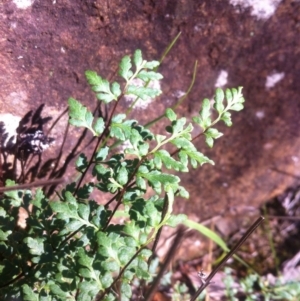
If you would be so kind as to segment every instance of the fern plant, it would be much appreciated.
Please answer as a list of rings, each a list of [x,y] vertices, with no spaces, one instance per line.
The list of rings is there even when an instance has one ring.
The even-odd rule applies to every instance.
[[[140,125],[138,120],[128,119],[128,112],[117,114],[115,109],[127,94],[136,97],[132,107],[139,101],[155,98],[163,92],[151,87],[148,82],[161,80],[163,76],[156,71],[160,62],[143,60],[141,50],[136,50],[132,58],[125,56],[119,66],[119,75],[122,81],[110,82],[93,71],[85,71],[86,78],[100,103],[108,107],[109,114],[105,116],[94,116],[90,110],[73,97],[68,100],[69,110],[69,121],[72,126],[88,129],[95,138],[93,151],[90,157],[84,153],[80,154],[75,164],[80,176],[79,180],[69,183],[50,201],[41,188],[34,190],[21,190],[16,188],[1,195],[0,208],[0,300],[20,297],[26,301],[41,300],[131,300],[134,288],[133,283],[136,279],[140,283],[151,282],[152,277],[149,268],[161,228],[165,226],[177,226],[186,216],[173,214],[173,207],[176,196],[188,198],[189,194],[181,184],[176,172],[188,172],[190,167],[196,168],[206,163],[215,164],[210,159],[196,149],[194,142],[198,137],[204,137],[207,145],[212,148],[215,140],[223,135],[214,126],[221,120],[228,126],[232,126],[230,111],[240,111],[243,107],[244,100],[241,87],[234,89],[216,89],[213,103],[208,99],[203,100],[197,116],[192,116],[192,122],[187,122],[186,118],[178,116],[172,108],[167,108],[164,115],[154,120],[158,122],[164,117],[168,122],[165,133],[152,133],[150,126]],[[25,229],[17,226],[18,214],[20,207],[28,213]],[[90,197],[92,191],[98,191],[108,201],[100,205]],[[121,209],[128,218],[123,222],[118,222],[114,218]],[[194,126],[201,128],[201,134],[193,137]],[[136,85],[136,79],[142,80],[144,86]],[[7,186],[15,186],[14,181],[6,181]],[[123,146],[123,150],[117,151],[116,145]],[[93,180],[86,180],[89,173],[93,176]]]

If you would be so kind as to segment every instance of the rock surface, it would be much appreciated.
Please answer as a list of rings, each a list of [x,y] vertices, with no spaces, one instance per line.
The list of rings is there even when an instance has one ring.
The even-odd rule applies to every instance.
[[[296,182],[300,172],[300,140],[298,132],[300,112],[300,62],[299,58],[300,2],[290,0],[279,3],[273,15],[263,18],[256,17],[250,7],[245,9],[239,3],[235,6],[224,0],[208,1],[189,0],[171,1],[82,0],[26,1],[20,6],[21,1],[5,0],[0,7],[0,113],[10,113],[21,117],[30,110],[34,110],[41,104],[45,103],[44,116],[57,117],[66,107],[68,98],[72,96],[80,100],[92,109],[95,105],[95,99],[89,89],[84,77],[84,70],[91,69],[108,78],[112,77],[122,56],[140,48],[147,59],[159,59],[167,46],[180,30],[181,37],[163,63],[160,70],[165,78],[162,82],[163,96],[148,107],[138,109],[136,113],[142,122],[163,112],[166,105],[174,104],[182,92],[187,90],[191,80],[194,63],[198,60],[197,78],[193,89],[185,103],[177,111],[183,116],[189,116],[198,111],[203,97],[212,97],[216,84],[231,87],[244,86],[244,94],[247,102],[245,110],[233,116],[234,127],[228,129],[223,126],[218,128],[226,134],[216,144],[213,150],[208,150],[201,141],[197,143],[200,149],[215,161],[215,166],[206,166],[182,177],[191,194],[191,200],[177,202],[177,210],[200,220],[228,212],[234,213],[236,208],[244,208],[242,215]],[[55,132],[58,146],[62,141],[65,122]],[[73,138],[66,143],[67,150],[75,143]]]

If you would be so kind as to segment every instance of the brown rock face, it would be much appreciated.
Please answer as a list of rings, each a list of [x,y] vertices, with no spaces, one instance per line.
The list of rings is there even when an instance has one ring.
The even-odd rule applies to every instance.
[[[162,113],[165,107],[175,103],[180,93],[188,88],[194,64],[198,59],[197,79],[193,89],[185,103],[178,110],[178,115],[189,116],[198,111],[202,99],[213,95],[217,78],[223,69],[223,75],[228,75],[226,86],[231,87],[244,86],[246,105],[245,110],[233,116],[234,126],[230,129],[219,127],[225,134],[216,144],[213,150],[208,150],[201,141],[197,143],[200,149],[215,161],[215,166],[205,166],[182,177],[191,194],[191,200],[177,202],[177,210],[202,219],[242,206],[247,211],[280,192],[296,181],[294,176],[299,176],[300,156],[299,120],[300,94],[300,45],[299,41],[300,21],[300,1],[283,1],[272,16],[267,19],[259,19],[251,14],[251,9],[242,10],[240,5],[235,7],[223,0],[140,1],[115,0],[111,1],[91,0],[24,1],[23,7],[11,0],[5,0],[0,6],[0,113],[9,113],[22,117],[27,111],[36,109],[40,104],[45,103],[44,116],[57,117],[66,107],[66,101],[72,95],[91,108],[95,108],[95,99],[88,87],[84,75],[84,70],[91,69],[108,78],[114,75],[120,58],[140,47],[147,59],[158,59],[172,39],[181,31],[181,37],[164,61],[160,70],[165,78],[162,82],[163,96],[145,109],[140,108],[134,114],[142,123]],[[61,144],[63,137],[58,124],[56,135],[57,145]],[[66,145],[66,152],[75,142],[71,138]],[[276,75],[280,81],[272,86]],[[270,79],[266,87],[267,78],[271,75]]]

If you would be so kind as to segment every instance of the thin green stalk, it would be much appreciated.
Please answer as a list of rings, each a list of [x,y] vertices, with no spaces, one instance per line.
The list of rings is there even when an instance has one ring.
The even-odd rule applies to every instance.
[[[196,77],[198,64],[198,62],[196,59],[194,66],[192,80],[190,85],[187,91],[183,96],[179,98],[178,102],[173,106],[171,107],[174,111],[178,108],[177,107],[181,105],[184,100],[185,100],[192,89],[194,85]]]
[[[161,64],[165,58],[173,47],[177,41],[181,34],[181,33],[180,31],[177,35],[169,45],[163,53],[163,54],[160,60],[159,60]]]

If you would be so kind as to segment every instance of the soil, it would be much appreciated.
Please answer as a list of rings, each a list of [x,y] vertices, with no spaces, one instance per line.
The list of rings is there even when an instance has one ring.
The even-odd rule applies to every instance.
[[[160,71],[164,76],[162,83],[163,96],[144,109],[138,108],[132,116],[144,123],[164,112],[165,107],[175,103],[180,95],[190,85],[194,64],[198,60],[197,77],[192,91],[177,112],[184,117],[196,114],[204,97],[212,97],[217,79],[222,70],[228,72],[227,87],[243,86],[246,103],[245,110],[233,116],[233,127],[229,129],[224,126],[218,127],[226,135],[220,139],[212,150],[207,149],[202,141],[197,141],[197,146],[215,161],[215,166],[205,166],[181,178],[191,195],[190,201],[177,201],[176,212],[182,212],[199,221],[217,217],[216,225],[222,232],[227,227],[227,234],[235,231],[247,219],[253,219],[251,213],[259,214],[256,210],[265,201],[281,193],[288,187],[300,181],[300,139],[298,134],[300,111],[300,39],[300,2],[289,0],[281,2],[272,16],[266,19],[259,19],[251,14],[251,8],[245,9],[223,0],[202,0],[157,1],[147,0],[125,1],[83,0],[79,1],[67,0],[48,1],[36,0],[25,9],[20,9],[12,0],[5,0],[0,7],[0,113],[10,113],[20,117],[44,104],[43,116],[56,118],[67,106],[67,99],[71,96],[78,99],[92,109],[96,106],[95,98],[89,89],[84,76],[84,70],[92,69],[108,79],[114,76],[120,58],[138,48],[142,50],[146,59],[158,59],[175,36],[181,31],[180,38],[162,64]],[[56,157],[62,144],[67,120],[65,116],[50,133],[56,140],[56,146],[43,154],[46,161]],[[64,146],[65,157],[74,146],[79,133],[72,131]],[[267,77],[275,73],[283,75],[283,79],[272,87],[266,87]],[[199,250],[196,244],[191,253],[195,257]],[[122,107],[127,107],[128,103],[124,102]]]

